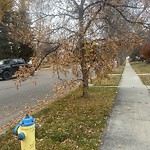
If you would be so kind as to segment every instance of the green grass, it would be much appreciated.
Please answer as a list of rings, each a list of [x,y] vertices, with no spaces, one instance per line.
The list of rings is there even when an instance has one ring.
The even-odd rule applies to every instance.
[[[145,85],[150,85],[150,75],[139,75],[140,78]]]
[[[124,64],[123,66],[117,67],[114,68],[112,72],[112,74],[122,74],[124,69]]]
[[[135,63],[131,63],[131,64],[133,68],[136,72],[137,74],[141,74],[139,76],[142,81],[145,85],[150,85],[150,64],[146,64],[145,62],[133,62]]]
[[[107,116],[108,116],[114,100],[116,92],[116,88],[110,88],[90,87],[90,94],[89,98],[85,99],[81,96],[81,91],[76,91],[69,95],[52,103],[45,108],[34,115],[40,127],[36,131],[36,146],[37,150],[97,150],[99,146],[100,142],[100,135],[101,135],[106,122]],[[20,150],[20,142],[14,138],[12,129],[5,134],[0,136],[0,150]]]
[[[133,62],[135,63],[131,63],[131,65],[138,75],[139,74],[143,74],[150,73],[150,64],[146,64],[145,62]]]
[[[100,79],[95,79],[91,82],[96,86],[118,86],[119,83],[121,78],[121,75],[110,75],[106,78]]]
[[[117,88],[113,87],[96,87],[92,86],[94,87],[90,87],[90,92],[89,97],[85,99],[81,96],[81,92],[79,89],[71,93],[65,97],[55,101],[47,106],[43,109],[35,114],[34,115],[35,118],[39,127],[36,131],[36,149],[39,150],[97,150],[100,144],[100,140],[104,127],[105,129],[106,121],[108,116],[116,95]],[[17,140],[13,134],[13,127],[5,134],[0,136],[0,150],[20,150],[20,141]],[[103,85],[118,85],[119,81],[120,81],[121,75],[110,75],[108,79],[103,79]],[[123,66],[115,69],[113,73],[122,74],[123,70]]]
[[[93,79],[91,83],[95,85],[96,86],[118,86],[119,83],[123,72],[124,70],[124,66],[119,66],[121,67],[115,67],[112,72],[112,74],[110,74],[106,77],[101,79],[102,78],[99,78]]]

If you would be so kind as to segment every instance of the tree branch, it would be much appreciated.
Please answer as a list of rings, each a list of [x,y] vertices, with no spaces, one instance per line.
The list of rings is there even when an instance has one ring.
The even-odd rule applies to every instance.
[[[127,8],[138,9],[142,9],[144,7],[139,7],[127,5],[126,4],[122,5],[114,5],[110,3],[105,3],[105,4],[114,8],[120,8],[118,7],[124,8],[122,7]]]
[[[63,80],[60,76],[59,69],[57,66],[57,72],[56,70],[58,79],[62,81]]]
[[[73,19],[79,19],[79,17],[76,17],[70,14],[69,14],[63,13],[65,14],[41,14],[45,16],[42,16],[39,18],[33,21],[34,22],[36,22],[47,17],[54,17],[67,16],[72,18]]]
[[[4,27],[4,28],[8,28],[8,26],[7,26],[1,21],[0,20],[0,25]]]
[[[81,6],[83,6],[85,2],[85,0],[81,0]]]
[[[59,27],[54,29],[51,29],[51,32],[50,32],[45,35],[49,35],[55,32],[56,31],[63,29],[72,33],[76,34],[77,32],[70,29],[64,26]]]
[[[127,22],[135,24],[140,24],[144,26],[145,25],[148,25],[149,27],[150,24],[148,24],[141,22],[136,21],[132,21],[125,17],[125,16],[119,9],[115,8],[116,11],[119,12],[119,13]],[[147,26],[145,26],[145,27],[146,27]]]
[[[71,0],[79,10],[80,8],[77,2],[75,1],[77,0]]]
[[[146,9],[147,8],[142,8],[144,9],[140,12],[135,20],[137,21],[137,20],[140,16]]]
[[[42,57],[40,61],[37,65],[38,66],[35,66],[34,72],[39,68],[46,57],[50,54],[56,51],[61,45],[59,44],[53,48],[52,49],[52,50],[48,52]],[[33,73],[33,72],[32,71],[32,73]]]
[[[100,7],[91,19],[90,19],[85,27],[84,33],[84,35],[90,26],[92,22],[99,12],[101,11],[102,7]]]
[[[128,19],[121,11],[121,10],[118,9],[118,7],[121,7],[121,6],[117,6],[107,3],[108,6],[112,7],[114,9],[128,22],[133,24],[140,24],[143,25],[144,27],[148,28],[147,26],[149,26],[150,24],[149,23],[139,22],[138,21],[133,21]],[[133,6],[122,6],[122,7],[137,8],[137,7],[133,7]],[[146,10],[144,9],[144,10]],[[146,26],[146,25],[148,25]],[[141,9],[141,8],[140,8]],[[143,11],[143,10],[142,10]],[[141,14],[140,14],[141,15]],[[136,20],[137,20],[137,19]]]
[[[103,2],[103,0],[99,1],[97,1],[93,3],[90,4],[84,8],[84,12],[89,8],[92,6],[96,5]]]

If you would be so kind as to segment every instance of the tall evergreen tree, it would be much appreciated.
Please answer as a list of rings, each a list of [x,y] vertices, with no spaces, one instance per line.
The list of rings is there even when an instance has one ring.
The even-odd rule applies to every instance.
[[[12,51],[12,40],[9,35],[10,34],[10,30],[9,29],[2,26],[0,26],[0,59],[6,58],[10,56]],[[2,21],[5,25],[9,25],[10,21],[10,14],[9,12],[5,12],[3,16]]]
[[[0,59],[6,58],[10,56],[12,52],[13,47],[12,46],[12,40],[9,35],[10,35],[11,32],[9,28],[7,27],[10,25],[10,21],[13,4],[13,1],[8,0],[2,1],[4,0],[0,0],[0,20],[3,24],[4,25],[0,24]]]
[[[13,31],[12,36],[15,41],[16,45],[15,45],[16,47],[14,51],[14,55],[18,57],[24,58],[27,62],[32,55],[33,55],[34,49],[32,48],[31,41],[33,39],[33,35],[31,29],[31,22],[29,18],[29,16],[27,10],[27,6],[25,2],[25,0],[20,0],[20,5],[18,10],[13,17],[13,23],[14,33]]]
[[[29,17],[27,12],[27,8],[25,4],[25,1],[21,0],[20,5],[18,11],[12,11],[12,8],[11,11],[4,11],[2,18],[2,20],[1,20],[5,26],[5,27],[2,25],[0,25],[0,59],[16,57],[19,58],[24,58],[27,62],[30,57],[31,57],[33,53],[33,49],[31,45],[30,44],[30,40],[32,37],[31,29],[30,26],[30,22]]]

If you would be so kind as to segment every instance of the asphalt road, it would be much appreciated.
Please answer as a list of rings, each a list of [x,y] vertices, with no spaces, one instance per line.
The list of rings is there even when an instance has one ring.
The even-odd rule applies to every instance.
[[[39,71],[30,79],[29,79],[21,84],[21,85],[18,90],[17,87],[15,85],[14,79],[13,79],[6,81],[0,80],[0,127],[4,125],[14,118],[19,116],[22,113],[28,108],[30,108],[36,105],[39,101],[49,99],[53,94],[53,86],[60,81],[57,76],[58,75],[52,75],[52,73],[50,70],[44,71]]]

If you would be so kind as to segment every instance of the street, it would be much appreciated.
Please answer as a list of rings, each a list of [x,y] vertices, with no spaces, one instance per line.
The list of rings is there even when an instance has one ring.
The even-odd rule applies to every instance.
[[[20,85],[18,90],[16,86],[15,85],[15,81],[14,83],[15,78],[10,80],[4,81],[0,79],[0,127],[4,125],[10,121],[11,120],[19,116],[25,109],[30,108],[36,105],[40,100],[44,100],[48,99],[52,96],[53,86],[55,84],[59,82],[61,82],[60,81],[57,76],[58,75],[52,75],[52,71],[49,70],[45,71],[47,70],[43,71],[39,71],[32,77],[26,81],[21,84],[21,87]]]

